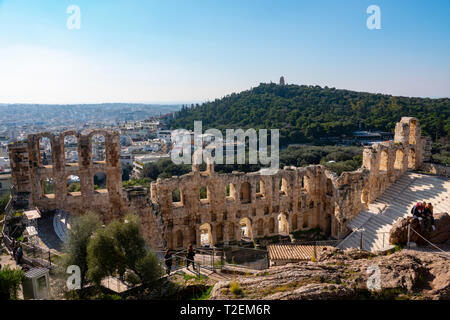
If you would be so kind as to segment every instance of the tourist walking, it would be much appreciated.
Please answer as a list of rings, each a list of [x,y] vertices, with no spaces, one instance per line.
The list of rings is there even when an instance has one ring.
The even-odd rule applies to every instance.
[[[192,243],[191,245],[189,245],[186,256],[187,264],[187,270],[192,262],[193,270],[196,270],[194,260],[195,253],[193,247]]]
[[[11,243],[12,247],[12,256],[14,260],[16,259],[15,255],[16,255],[17,248],[15,239],[13,238]]]
[[[173,261],[172,260],[172,254],[171,249],[167,249],[164,256],[164,260],[165,262],[167,275],[170,275]]]
[[[16,256],[16,261],[17,265],[21,265],[22,261],[23,253],[22,245],[19,245],[17,249]]]

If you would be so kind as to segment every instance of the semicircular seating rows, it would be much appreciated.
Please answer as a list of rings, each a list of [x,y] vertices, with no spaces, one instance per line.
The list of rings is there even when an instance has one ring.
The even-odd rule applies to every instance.
[[[450,214],[450,180],[445,178],[441,177],[410,172],[405,174],[393,184],[378,198],[370,205],[368,210],[363,211],[353,218],[347,225],[350,230],[354,230],[337,246],[341,249],[354,248],[360,248],[362,238],[362,249],[374,252],[386,250],[394,246],[389,244],[389,232],[395,222],[402,218],[411,216],[410,212],[413,205],[420,201],[432,202],[434,209],[434,213],[446,212]]]
[[[63,242],[65,242],[67,236],[68,230],[69,228],[70,230],[70,215],[62,210],[58,210],[55,214],[53,220],[53,224],[54,230],[59,239]]]

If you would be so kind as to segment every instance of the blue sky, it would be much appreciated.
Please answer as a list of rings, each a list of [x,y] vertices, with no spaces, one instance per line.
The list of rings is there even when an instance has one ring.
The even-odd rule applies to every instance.
[[[392,0],[385,1],[373,0],[308,0],[239,0],[52,0],[0,0],[0,103],[85,103],[108,102],[185,102],[210,100],[257,86],[261,82],[277,81],[282,74],[288,83],[315,85],[408,96],[450,97],[450,1]],[[366,27],[367,7],[374,4],[381,8],[381,30],[370,30]],[[69,5],[78,5],[81,11],[81,30],[69,30],[65,24],[70,15],[65,12]]]

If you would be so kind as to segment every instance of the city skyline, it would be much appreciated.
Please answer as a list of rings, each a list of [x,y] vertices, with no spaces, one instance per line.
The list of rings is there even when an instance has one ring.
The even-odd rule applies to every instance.
[[[448,38],[450,23],[446,15],[450,8],[450,3],[439,1],[431,7],[419,1],[346,1],[338,3],[331,1],[284,1],[280,2],[262,1],[255,3],[196,1],[95,1],[78,0],[66,1],[48,1],[0,0],[0,103],[61,104],[120,103],[158,103],[171,104],[204,102],[255,87],[261,82],[278,82],[280,76],[284,76],[288,84],[319,85],[351,90],[405,96],[440,98],[450,96],[450,44]],[[374,4],[381,9],[381,30],[369,30],[366,25],[368,7]],[[67,7],[77,5],[81,11],[80,30],[67,29]]]

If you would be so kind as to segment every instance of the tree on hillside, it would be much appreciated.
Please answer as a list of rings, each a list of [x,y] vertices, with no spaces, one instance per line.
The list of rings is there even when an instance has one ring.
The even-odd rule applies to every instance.
[[[159,261],[155,253],[150,249],[146,247],[145,239],[142,234],[140,218],[134,215],[129,215],[124,218],[124,223],[118,220],[114,220],[105,227],[97,232],[90,241],[87,249],[88,271],[88,276],[95,284],[100,284],[101,280],[109,276],[119,276],[121,280],[134,284],[142,283],[147,284],[161,277],[162,271]]]

